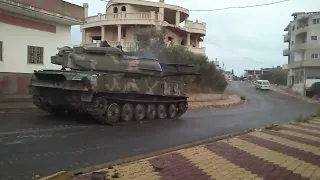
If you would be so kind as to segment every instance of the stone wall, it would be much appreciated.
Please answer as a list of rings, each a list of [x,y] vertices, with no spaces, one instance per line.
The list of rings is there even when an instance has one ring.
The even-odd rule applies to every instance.
[[[28,94],[28,85],[30,81],[31,77],[31,74],[25,73],[0,73],[0,99],[1,99],[8,95],[24,95]]]

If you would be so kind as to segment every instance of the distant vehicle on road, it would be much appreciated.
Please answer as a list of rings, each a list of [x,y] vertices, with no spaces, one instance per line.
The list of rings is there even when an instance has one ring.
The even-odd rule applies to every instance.
[[[255,84],[255,88],[257,89],[264,90],[270,90],[270,82],[267,80],[257,80]]]

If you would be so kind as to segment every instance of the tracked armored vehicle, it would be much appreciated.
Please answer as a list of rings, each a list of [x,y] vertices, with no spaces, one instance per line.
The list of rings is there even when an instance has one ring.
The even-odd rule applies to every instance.
[[[47,111],[53,114],[61,115],[67,113],[84,113],[93,116],[95,120],[103,124],[118,124],[168,118],[177,118],[184,114],[188,107],[186,90],[183,76],[188,75],[199,75],[193,72],[193,65],[179,64],[172,64],[160,63],[157,59],[153,59],[142,57],[129,56],[125,55],[121,48],[105,47],[64,47],[58,49],[58,53],[51,57],[51,63],[62,66],[61,70],[42,70],[34,71],[29,87],[29,92],[33,97],[33,103],[42,110]]]

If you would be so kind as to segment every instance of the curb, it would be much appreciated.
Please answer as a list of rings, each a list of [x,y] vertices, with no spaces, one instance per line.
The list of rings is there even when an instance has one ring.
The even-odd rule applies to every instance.
[[[320,104],[320,102],[315,100],[309,99],[305,99],[307,98],[298,95],[294,95],[289,93],[283,92],[285,90],[278,90],[277,88],[273,87],[270,89],[275,92],[280,93],[284,95],[289,96],[293,98],[298,99],[304,101],[308,103],[315,104]]]
[[[163,154],[169,153],[173,151],[177,151],[178,150],[200,145],[210,143],[229,138],[249,133],[251,132],[250,130],[246,130],[242,132],[240,132],[232,133],[215,137],[197,141],[165,149],[156,151],[142,155],[139,155],[109,162],[97,165],[95,165],[66,172],[67,171],[61,171],[52,175],[48,176],[38,179],[39,180],[68,180],[75,174],[83,174],[91,172],[96,170],[105,168],[109,166],[114,166],[114,165],[126,163],[156,156]]]

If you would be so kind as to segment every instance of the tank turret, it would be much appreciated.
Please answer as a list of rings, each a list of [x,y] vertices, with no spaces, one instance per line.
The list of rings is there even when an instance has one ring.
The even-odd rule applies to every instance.
[[[154,59],[147,58],[141,57],[137,57],[124,55],[122,49],[118,48],[108,47],[104,47],[108,45],[106,41],[101,43],[102,47],[76,47],[72,48],[68,47],[58,48],[59,52],[54,56],[51,57],[51,63],[55,64],[60,65],[64,68],[69,68],[73,70],[92,70],[101,71],[124,72],[140,73],[144,74],[160,76],[162,75],[162,69],[160,64],[158,60]]]

